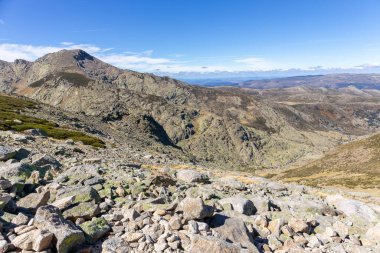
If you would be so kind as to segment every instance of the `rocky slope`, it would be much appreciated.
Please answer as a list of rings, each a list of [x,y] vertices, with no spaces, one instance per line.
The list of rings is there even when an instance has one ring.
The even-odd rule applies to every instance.
[[[351,95],[351,91],[342,92],[353,102],[343,105],[332,99],[327,104],[324,99],[316,104],[304,103],[299,104],[279,103],[275,99],[277,94],[226,88],[214,89],[191,86],[173,79],[119,69],[105,63],[80,50],[62,51],[47,55],[33,62],[18,60],[12,63],[1,62],[0,75],[0,91],[25,96],[63,110],[74,116],[65,119],[68,124],[94,125],[96,131],[119,145],[131,144],[146,150],[155,150],[161,153],[171,153],[178,157],[182,156],[188,160],[207,163],[211,166],[233,169],[243,169],[276,168],[291,164],[303,157],[312,153],[318,153],[350,139],[350,135],[361,135],[376,131],[380,124],[378,117],[380,95],[372,93],[374,103],[368,104],[361,100],[367,95],[359,94]],[[329,93],[321,94],[310,90],[309,97],[331,98]],[[57,117],[45,114],[44,117]]]
[[[291,184],[282,184],[256,177],[245,177],[237,173],[229,175],[225,172],[211,171],[206,168],[183,163],[174,159],[170,160],[164,155],[154,155],[135,149],[112,147],[97,149],[79,142],[57,140],[41,136],[41,132],[31,131],[28,135],[7,131],[0,131],[0,211],[1,227],[0,252],[99,252],[106,253],[129,252],[229,252],[380,252],[380,206],[375,204],[379,199],[366,199],[370,204],[351,199],[346,193],[338,190],[329,191]]]

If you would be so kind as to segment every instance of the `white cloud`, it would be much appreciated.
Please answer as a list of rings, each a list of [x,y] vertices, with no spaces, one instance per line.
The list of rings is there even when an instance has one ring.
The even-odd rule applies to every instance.
[[[158,72],[156,71],[173,73],[182,72],[205,72],[226,71],[229,69],[225,66],[201,65],[189,65],[184,62],[180,62],[174,59],[166,58],[153,57],[154,50],[148,50],[141,52],[132,52],[130,51],[122,53],[114,53],[112,48],[103,48],[90,44],[76,44],[68,41],[59,43],[59,46],[38,46],[22,44],[0,43],[0,60],[13,61],[16,59],[23,59],[32,61],[46,54],[58,51],[64,49],[81,49],[108,63],[124,69],[129,69],[146,72]]]
[[[263,58],[250,57],[248,58],[239,59],[235,60],[236,63],[240,63],[241,64],[246,65],[247,70],[254,71],[263,71],[272,70],[276,68],[272,63],[267,60]]]
[[[59,44],[66,46],[70,46],[76,44],[72,42],[62,42]]]
[[[272,62],[264,58],[250,57],[238,59],[231,58],[230,60],[223,61],[216,57],[212,57],[212,62],[223,62],[223,65],[215,64],[210,63],[210,57],[207,57],[207,62],[203,59],[198,58],[192,61],[181,61],[178,57],[182,59],[182,55],[177,56],[173,54],[169,57],[154,57],[154,50],[147,50],[140,52],[134,52],[128,51],[117,54],[113,48],[104,48],[91,44],[78,44],[66,41],[53,46],[39,46],[23,44],[5,43],[0,43],[0,59],[11,62],[17,59],[23,59],[32,61],[46,54],[58,51],[64,49],[81,49],[108,63],[124,69],[129,69],[144,72],[152,72],[176,76],[176,74],[181,75],[185,73],[191,73],[206,74],[211,73],[222,76],[224,74],[229,76],[236,75],[247,75],[254,76],[267,73],[276,73],[294,71],[302,73],[306,71],[313,73],[332,71],[338,71],[338,68],[326,68],[326,66],[322,66],[292,69]],[[341,67],[340,70],[369,70],[379,68],[378,64],[373,63],[356,66]]]
[[[13,61],[16,59],[23,59],[31,61],[36,59],[46,54],[58,51],[64,49],[77,49],[79,48],[93,54],[97,53],[102,52],[102,49],[93,45],[87,44],[72,44],[68,46],[37,46],[21,44],[2,43],[0,46],[0,56],[2,60],[9,61]]]

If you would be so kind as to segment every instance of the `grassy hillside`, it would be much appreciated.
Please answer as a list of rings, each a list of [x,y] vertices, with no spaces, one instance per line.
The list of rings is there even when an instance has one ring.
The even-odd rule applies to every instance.
[[[95,137],[90,136],[78,131],[74,131],[66,128],[60,127],[56,124],[46,120],[27,115],[26,112],[31,112],[38,109],[38,107],[36,103],[18,98],[13,97],[0,94],[0,130],[6,130],[23,131],[29,129],[40,129],[45,130],[49,137],[60,139],[72,139],[75,141],[82,141],[86,145],[90,145],[96,147],[105,147],[105,143],[101,140]]]
[[[278,177],[285,181],[293,181],[312,186],[341,186],[350,188],[369,189],[375,189],[380,190],[380,134],[377,134],[370,137],[343,145],[319,159],[305,166],[289,170]]]

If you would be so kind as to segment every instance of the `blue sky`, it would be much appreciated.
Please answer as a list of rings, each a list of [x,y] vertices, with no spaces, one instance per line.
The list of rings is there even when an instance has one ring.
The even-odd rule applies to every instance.
[[[279,72],[294,69],[314,71],[331,70],[339,72],[346,72],[358,70],[372,72],[379,69],[380,61],[380,0],[374,0],[201,0],[182,1],[164,0],[128,0],[122,1],[68,0],[57,1],[45,0],[0,0],[0,59],[10,61],[19,58],[33,60],[46,53],[56,51],[62,48],[81,48],[105,61],[120,67],[146,72],[162,72],[172,75],[186,76],[186,71],[191,76],[201,72],[217,73],[244,73],[248,75],[263,72]]]

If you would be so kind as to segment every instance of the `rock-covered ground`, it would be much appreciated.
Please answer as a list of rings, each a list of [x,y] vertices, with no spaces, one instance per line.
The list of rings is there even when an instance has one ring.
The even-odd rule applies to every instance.
[[[374,204],[367,204],[333,192],[298,185],[284,184],[260,178],[245,180],[187,169],[177,170],[176,162],[164,156],[147,154],[137,151],[114,148],[96,149],[70,141],[58,141],[44,137],[38,130],[30,130],[24,134],[0,131],[0,197],[1,225],[0,252],[100,252],[104,253],[135,252],[223,252],[227,253],[248,252],[380,252],[380,207]],[[144,168],[146,163],[150,164],[150,169]]]

